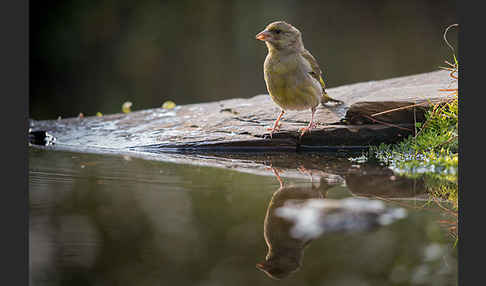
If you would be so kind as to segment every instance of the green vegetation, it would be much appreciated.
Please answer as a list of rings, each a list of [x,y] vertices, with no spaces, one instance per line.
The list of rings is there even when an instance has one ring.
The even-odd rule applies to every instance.
[[[417,179],[423,179],[427,190],[430,195],[429,203],[435,203],[451,215],[452,220],[445,220],[441,222],[445,225],[452,237],[457,238],[458,184],[457,178],[458,162],[458,98],[456,94],[453,98],[436,105],[426,113],[426,121],[422,123],[417,122],[415,136],[410,136],[400,143],[391,145],[383,144],[371,147],[366,155],[361,158],[387,165],[397,174]],[[449,204],[441,203],[445,199]]]
[[[402,142],[392,145],[382,144],[378,146],[372,146],[366,156],[367,160],[374,160],[387,165],[397,173],[403,175],[415,178],[424,177],[427,187],[431,194],[441,198],[448,199],[452,204],[454,209],[457,210],[457,179],[458,157],[458,93],[457,89],[445,89],[440,92],[453,92],[452,97],[434,105],[426,114],[426,120],[422,123],[416,122],[415,127],[416,131],[414,136],[410,136]],[[451,70],[450,76],[456,79],[458,63],[454,57],[455,63],[452,67],[447,69]]]
[[[415,136],[410,136],[402,142],[392,145],[382,144],[378,146],[372,146],[366,156],[368,160],[375,160],[388,166],[399,174],[415,178],[424,177],[428,189],[431,194],[451,201],[454,209],[457,209],[457,179],[458,157],[458,104],[457,95],[452,99],[438,104],[426,113],[426,121],[422,124],[417,122],[416,127],[417,131]]]
[[[409,137],[400,143],[391,145],[383,144],[371,147],[368,154],[358,159],[378,162],[389,167],[398,174],[413,178],[423,178],[428,192],[431,196],[430,202],[434,202],[455,217],[457,222],[458,200],[458,184],[457,180],[458,160],[458,89],[442,89],[437,92],[449,92],[451,96],[436,104],[426,113],[426,118],[424,122],[415,122],[415,135]],[[457,80],[458,62],[453,54],[454,63],[444,62],[450,67],[441,67],[450,72],[450,77]],[[457,226],[451,225],[450,229],[453,234],[457,235]],[[448,200],[450,207],[445,207],[441,201]]]

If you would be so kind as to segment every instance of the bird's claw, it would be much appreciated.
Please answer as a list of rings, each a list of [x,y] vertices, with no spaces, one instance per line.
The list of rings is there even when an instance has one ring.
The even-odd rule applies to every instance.
[[[305,174],[307,174],[309,172],[303,165],[299,165],[301,166],[297,167],[297,169],[300,173]]]
[[[271,171],[279,173],[283,173],[283,169],[277,167],[273,167],[271,164],[270,166],[266,166],[265,169],[267,171]]]
[[[313,181],[313,176],[312,171],[311,171],[307,169],[302,165],[297,168],[297,169],[300,173],[304,175],[308,175],[310,177],[311,181],[312,183]]]
[[[311,131],[309,127],[303,127],[305,128],[301,128],[300,127],[299,132],[301,132],[300,137],[302,138],[304,134],[308,132],[309,133],[311,133]]]
[[[272,128],[267,128],[267,131],[270,131],[269,135],[271,139],[273,136],[273,134],[276,130],[277,132],[280,131],[281,123],[277,125]]]
[[[318,127],[316,123],[313,123],[311,124],[310,125],[299,129],[299,132],[301,132],[300,138],[301,137],[306,133],[311,133],[311,129]]]

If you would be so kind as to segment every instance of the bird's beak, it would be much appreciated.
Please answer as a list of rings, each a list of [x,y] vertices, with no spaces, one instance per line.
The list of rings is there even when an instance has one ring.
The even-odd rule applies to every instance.
[[[256,265],[256,269],[257,268],[260,270],[265,270],[265,267],[264,262],[260,262],[262,263],[257,263]]]
[[[269,31],[265,30],[256,35],[256,39],[263,41],[265,41],[271,38],[272,37]]]

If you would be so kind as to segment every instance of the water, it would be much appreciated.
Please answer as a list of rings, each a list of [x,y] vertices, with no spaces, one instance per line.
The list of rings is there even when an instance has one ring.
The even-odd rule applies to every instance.
[[[423,198],[423,183],[395,176],[383,167],[355,163],[326,155],[275,155],[258,158],[261,162],[274,167],[254,175],[230,169],[169,163],[124,156],[113,156],[51,151],[31,148],[29,156],[30,224],[30,273],[31,285],[274,285],[421,285],[457,285],[457,249],[453,247],[454,241],[440,222],[451,218],[434,204],[422,207],[426,201],[406,199],[412,197]],[[284,194],[302,200],[318,197],[340,201],[355,196],[374,198],[378,196],[388,209],[406,209],[406,216],[389,224],[362,231],[325,233],[305,242],[301,249],[290,249],[301,256],[301,265],[277,282],[259,269],[268,252],[265,236],[273,237],[273,246],[288,244],[290,225],[281,224],[273,217],[269,217],[265,226],[267,210],[286,202]],[[285,175],[304,173],[300,178],[290,178]],[[282,185],[273,170],[282,177]],[[297,170],[294,165],[305,167]]]

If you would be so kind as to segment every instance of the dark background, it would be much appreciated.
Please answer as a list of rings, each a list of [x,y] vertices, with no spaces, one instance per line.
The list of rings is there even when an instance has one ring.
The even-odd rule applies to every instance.
[[[451,52],[442,39],[443,32],[447,26],[458,22],[455,1],[321,1],[232,1],[218,0],[196,1],[152,1],[68,0],[43,2],[30,1],[30,83],[29,116],[35,120],[77,116],[81,112],[88,116],[100,112],[107,114],[121,112],[121,105],[126,101],[133,102],[132,110],[160,107],[165,100],[174,100],[178,105],[241,97],[249,97],[266,92],[262,67],[267,52],[264,44],[254,38],[268,23],[277,20],[285,20],[301,30],[306,48],[316,57],[323,70],[329,87],[363,81],[376,80],[436,70],[446,60],[451,60]],[[457,29],[452,29],[448,35],[449,41],[457,48]]]

